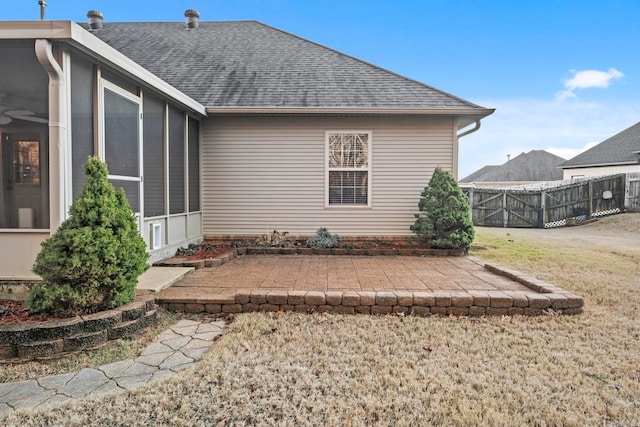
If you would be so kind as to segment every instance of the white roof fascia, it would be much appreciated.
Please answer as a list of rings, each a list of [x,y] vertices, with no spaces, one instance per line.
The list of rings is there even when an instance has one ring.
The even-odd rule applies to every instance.
[[[487,116],[493,113],[494,109],[471,108],[467,109],[413,109],[401,108],[397,109],[385,108],[327,107],[222,107],[206,107],[207,113],[212,114],[379,114],[402,115],[443,115],[466,116]]]
[[[229,114],[244,115],[275,115],[279,114],[302,115],[341,115],[339,114],[349,115],[419,115],[455,116],[456,117],[467,118],[467,120],[458,120],[457,126],[459,131],[475,121],[479,121],[493,113],[495,109],[476,108],[460,109],[413,109],[401,108],[397,109],[385,108],[357,108],[351,107],[347,108],[333,107],[324,108],[322,107],[268,107],[207,107],[206,109],[208,116]]]
[[[0,40],[5,39],[35,39],[39,38],[50,39],[67,39],[71,37],[70,21],[0,21]]]
[[[206,108],[201,104],[164,81],[90,33],[74,22],[70,21],[0,21],[0,39],[38,39],[63,40],[93,56],[99,58],[111,66],[142,81],[186,107],[204,116],[206,115]]]

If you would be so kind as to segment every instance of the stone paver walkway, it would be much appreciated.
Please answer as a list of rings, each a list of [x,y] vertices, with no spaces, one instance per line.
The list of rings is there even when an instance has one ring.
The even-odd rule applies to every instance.
[[[41,408],[71,399],[105,394],[130,389],[159,380],[170,378],[202,357],[217,337],[221,335],[224,327],[224,320],[205,323],[188,320],[180,320],[177,324],[158,335],[136,360],[126,360],[112,363],[95,368],[87,368],[75,373],[69,373],[16,382],[0,384],[0,414],[21,408]]]

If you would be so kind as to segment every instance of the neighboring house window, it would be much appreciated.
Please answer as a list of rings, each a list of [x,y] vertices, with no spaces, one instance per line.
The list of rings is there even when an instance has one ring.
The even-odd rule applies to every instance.
[[[327,132],[326,138],[327,142],[327,177],[326,182],[327,192],[327,206],[370,206],[371,140],[371,132],[362,132]]]

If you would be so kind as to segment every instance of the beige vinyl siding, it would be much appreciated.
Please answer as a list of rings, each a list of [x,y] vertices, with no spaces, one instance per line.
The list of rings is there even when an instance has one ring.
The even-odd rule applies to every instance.
[[[204,235],[252,235],[269,233],[275,229],[297,235],[312,235],[321,225],[343,236],[411,235],[409,227],[413,222],[420,194],[437,165],[450,172],[453,168],[453,118],[395,117],[362,118],[332,117],[284,117],[232,117],[210,118],[203,122],[202,156],[203,226]],[[371,188],[371,207],[325,206],[325,131],[349,131],[362,129],[372,130]]]

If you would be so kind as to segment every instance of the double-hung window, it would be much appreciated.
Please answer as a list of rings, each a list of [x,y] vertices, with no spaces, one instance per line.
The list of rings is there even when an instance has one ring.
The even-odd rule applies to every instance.
[[[327,168],[326,187],[326,206],[370,206],[371,170],[371,131],[331,131],[326,133],[326,163]]]

